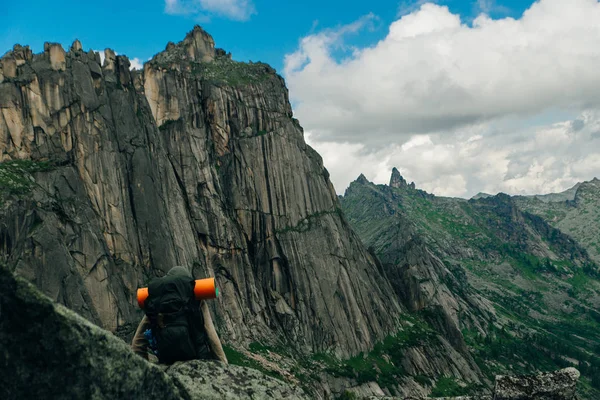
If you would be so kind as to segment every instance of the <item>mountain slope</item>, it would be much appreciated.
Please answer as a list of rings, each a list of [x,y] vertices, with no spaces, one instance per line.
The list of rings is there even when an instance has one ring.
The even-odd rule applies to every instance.
[[[596,344],[600,339],[598,332],[600,320],[597,310],[600,305],[600,285],[597,267],[584,248],[569,236],[547,224],[541,217],[522,211],[513,199],[504,194],[471,200],[437,197],[405,184],[395,169],[389,186],[372,184],[362,177],[352,183],[340,201],[351,225],[380,259],[397,293],[444,293],[443,314],[452,316],[452,309],[456,310],[455,324],[482,370],[489,374],[505,371],[525,372],[541,369],[552,369],[572,363],[582,368],[588,384],[582,389],[587,399],[599,394],[589,385],[597,380],[600,361]],[[410,310],[418,310],[422,304],[401,296],[403,302]],[[445,271],[446,275],[431,276],[431,271]]]
[[[240,364],[276,369],[308,386],[315,396],[335,396],[351,385],[356,393],[428,394],[442,375],[476,386],[484,378],[458,335],[454,318],[430,318],[407,315],[377,258],[369,252],[347,222],[320,156],[304,142],[302,127],[294,120],[283,79],[264,63],[235,63],[200,27],[195,27],[181,43],[172,43],[144,65],[144,71],[131,71],[129,60],[107,49],[103,65],[94,51],[85,52],[77,40],[67,53],[57,44],[47,43],[42,54],[32,54],[29,48],[17,45],[0,59],[0,256],[13,272],[29,280],[49,296],[97,324],[127,338],[141,317],[134,295],[137,288],[176,265],[190,266],[196,276],[215,276],[222,296],[211,304],[215,322],[231,359]],[[434,330],[437,325],[454,329],[450,338]]]
[[[540,216],[553,226],[572,237],[587,250],[590,256],[596,263],[600,265],[600,180],[596,178],[591,181],[578,184],[573,188],[563,193],[569,192],[569,197],[567,198],[556,195],[545,195],[544,200],[540,199],[541,196],[530,197],[520,196],[515,196],[515,202],[521,209]]]
[[[273,344],[291,343],[300,351],[332,351],[342,357],[368,350],[385,335],[397,329],[400,309],[385,278],[379,273],[375,261],[340,215],[338,201],[320,156],[304,142],[302,129],[292,114],[284,81],[268,65],[236,63],[223,51],[215,48],[211,37],[197,26],[179,44],[172,44],[146,64],[143,72],[130,70],[128,59],[107,49],[102,67],[97,53],[84,52],[77,41],[67,53],[58,44],[46,44],[43,54],[32,54],[27,47],[17,46],[1,58],[0,93],[0,148],[2,191],[0,242],[2,257],[18,275],[28,278],[51,297],[109,330],[129,330],[141,317],[134,298],[136,288],[175,265],[189,265],[197,276],[215,275],[223,295],[212,307],[223,338],[242,344],[257,340]]]
[[[23,279],[16,278],[0,262],[0,303],[3,313],[0,323],[0,397],[4,400],[14,400],[34,398],[53,399],[75,398],[88,399],[153,399],[178,400],[238,398],[304,399],[308,398],[300,389],[251,369],[216,362],[195,360],[176,364],[167,369],[147,362],[133,353],[130,347],[109,332],[103,330],[64,307],[51,301]]]

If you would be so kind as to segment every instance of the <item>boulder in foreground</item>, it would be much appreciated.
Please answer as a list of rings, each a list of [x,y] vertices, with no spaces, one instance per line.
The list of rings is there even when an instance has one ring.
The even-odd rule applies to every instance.
[[[134,354],[128,345],[111,333],[100,328],[64,307],[52,301],[23,279],[15,278],[11,272],[0,265],[0,399],[7,400],[31,398],[46,399],[135,399],[180,400],[207,399],[306,399],[303,391],[284,382],[267,376],[259,371],[244,367],[197,360],[176,364],[169,367],[153,365]]]

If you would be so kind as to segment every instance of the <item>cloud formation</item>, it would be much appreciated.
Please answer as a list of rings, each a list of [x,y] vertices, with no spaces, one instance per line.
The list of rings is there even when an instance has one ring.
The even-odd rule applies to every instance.
[[[143,69],[143,63],[139,58],[135,57],[135,58],[130,59],[130,69],[134,69],[141,70]]]
[[[390,168],[395,165],[419,186],[441,195],[468,196],[480,191],[519,193],[540,193],[564,189],[578,180],[592,179],[600,152],[598,119],[600,104],[600,76],[595,69],[600,63],[600,3],[596,0],[540,0],[532,5],[520,19],[506,18],[492,19],[483,12],[469,26],[444,6],[428,3],[391,23],[386,37],[373,46],[354,50],[350,56],[341,60],[334,56],[338,46],[343,45],[347,34],[362,29],[364,18],[341,29],[324,31],[302,38],[296,51],[286,56],[284,72],[297,117],[309,133],[308,140],[322,154],[339,193],[361,172],[378,183],[388,182]],[[342,167],[330,158],[335,148],[346,154],[336,156],[347,163]],[[482,0],[476,5],[483,10],[493,10],[495,2]]]
[[[131,58],[129,59],[130,63],[130,70],[136,69],[138,70],[142,70],[143,68],[143,61],[136,57],[135,58]],[[100,60],[101,66],[104,62],[105,56],[104,51],[100,50],[94,50],[94,52],[98,53],[100,57],[101,62]],[[115,52],[116,56],[120,53]]]
[[[493,194],[501,192],[512,194],[538,194],[563,191],[578,182],[591,179],[595,176],[600,178],[600,110],[587,110],[572,120],[513,130],[511,124],[496,124],[482,123],[450,132],[446,131],[413,136],[404,143],[392,143],[388,146],[374,150],[363,144],[315,140],[311,132],[307,130],[306,139],[323,157],[338,193],[342,193],[351,181],[355,180],[360,173],[364,173],[367,178],[376,183],[388,183],[392,167],[397,167],[408,181],[414,181],[418,187],[434,194],[469,198],[480,191]]]
[[[600,4],[595,0],[543,0],[532,5],[519,20],[508,18],[493,20],[482,14],[474,20],[472,27],[462,24],[459,16],[451,13],[447,7],[428,3],[391,24],[388,35],[375,46],[357,50],[353,57],[340,61],[333,58],[332,50],[343,38],[345,28],[335,31],[326,31],[303,38],[296,52],[286,56],[284,72],[301,121],[315,130],[317,136],[362,142],[367,131],[372,142],[391,133],[405,135],[429,132],[484,121],[511,114],[529,115],[551,107],[580,107],[600,104],[600,76],[591,66],[600,64]]]
[[[167,14],[180,15],[189,15],[201,20],[209,19],[212,16],[217,16],[239,21],[247,21],[256,11],[252,0],[165,0],[165,11]]]

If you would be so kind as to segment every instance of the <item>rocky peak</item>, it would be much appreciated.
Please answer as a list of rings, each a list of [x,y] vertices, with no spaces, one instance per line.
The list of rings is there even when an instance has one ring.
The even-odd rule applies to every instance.
[[[203,30],[200,26],[196,25],[191,32],[187,34],[183,42],[187,54],[192,61],[207,62],[212,61],[215,56],[215,47],[214,40],[210,34]]]
[[[33,55],[31,50],[29,46],[23,46],[19,44],[15,44],[12,50],[6,53],[2,58],[12,58],[16,61],[18,65],[21,65],[28,61],[31,61]]]
[[[77,39],[72,43],[71,47],[71,51],[82,51],[82,46],[81,42]]]
[[[368,179],[366,178],[364,174],[361,173],[357,179],[356,178],[356,182],[362,184],[366,184],[370,183]]]
[[[29,46],[23,46],[16,44],[13,48],[13,50],[6,53],[0,60],[0,83],[3,82],[4,78],[15,78],[17,75],[17,68],[22,65],[29,61],[31,61],[33,56]]]
[[[407,182],[400,173],[398,169],[395,166],[392,170],[389,186],[395,188],[408,188],[415,189],[416,187],[414,181],[409,184]]]
[[[586,202],[592,202],[597,201],[600,197],[600,180],[596,178],[582,183],[578,186],[576,191],[573,197],[575,204],[580,205]]]
[[[408,186],[406,181],[401,175],[399,171],[395,166],[392,170],[389,186],[396,188],[404,188]]]
[[[44,52],[45,56],[49,59],[52,69],[56,70],[65,71],[66,69],[66,55],[65,51],[59,43],[52,43],[46,42],[44,45]]]
[[[475,200],[482,198],[494,197],[492,196],[494,195],[483,192],[479,192],[470,199]]]
[[[595,177],[592,180],[579,184],[578,188],[582,186],[595,187],[597,188],[600,187],[600,179],[599,179]]]
[[[156,55],[152,60],[160,63],[179,63],[184,61],[199,62],[210,62],[214,60],[217,54],[213,37],[199,26],[197,24],[186,36],[182,41],[176,44],[172,42],[168,43],[164,51]],[[219,51],[220,55],[224,51]]]

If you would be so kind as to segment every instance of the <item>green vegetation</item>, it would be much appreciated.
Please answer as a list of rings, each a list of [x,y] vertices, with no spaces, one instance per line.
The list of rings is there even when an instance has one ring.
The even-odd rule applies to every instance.
[[[584,294],[588,291],[587,287],[589,283],[589,277],[583,270],[579,270],[567,281],[571,284],[571,288],[568,291],[568,293],[571,297],[576,298],[583,294]]]
[[[448,377],[441,377],[436,383],[435,387],[433,388],[430,397],[445,397],[462,396],[467,395],[471,393],[475,390],[479,389],[478,385],[470,384],[472,385],[461,386],[454,378]]]
[[[191,63],[192,72],[196,75],[207,81],[217,83],[224,83],[231,86],[240,86],[260,83],[276,75],[274,71],[269,65],[262,63],[246,63],[234,61],[226,57],[217,57],[214,61],[199,63],[195,62]]]
[[[598,355],[599,345],[596,349],[590,348],[591,352],[583,348],[592,340],[595,344],[599,338],[598,326],[584,321],[563,321],[543,323],[535,327],[528,327],[518,324],[511,325],[508,329],[489,326],[485,337],[478,333],[465,330],[463,334],[467,343],[472,350],[474,358],[484,373],[491,379],[496,374],[502,373],[523,374],[534,373],[538,371],[551,371],[571,366],[578,368],[583,375],[589,377],[592,387],[600,389],[597,385],[600,381],[600,359]]]
[[[159,130],[162,131],[168,130],[169,128],[174,126],[182,120],[180,119],[175,120],[169,119],[167,120],[166,120],[159,126]]]
[[[277,234],[282,234],[292,232],[305,232],[309,231],[313,229],[314,225],[319,218],[325,215],[331,214],[335,214],[339,215],[343,212],[337,207],[333,210],[328,210],[317,212],[313,214],[307,216],[297,224],[294,226],[290,226],[279,229],[274,232]]]
[[[47,171],[54,169],[55,167],[53,163],[49,161],[14,160],[0,163],[0,198],[10,195],[22,196],[28,194],[35,187],[35,182],[32,176],[33,173]]]
[[[357,395],[354,393],[347,390],[343,392],[343,394],[338,397],[337,400],[354,400],[358,399]]]
[[[412,325],[408,326],[394,335],[389,336],[377,344],[372,351],[366,354],[362,353],[347,360],[338,360],[332,355],[321,353],[313,355],[310,361],[304,366],[309,367],[316,362],[324,367],[325,372],[337,377],[345,377],[354,379],[359,383],[376,382],[383,388],[392,389],[398,382],[400,378],[407,375],[401,366],[401,361],[407,348],[433,343],[437,340],[436,333],[422,320],[416,318],[411,320]],[[430,379],[420,376],[421,381]]]
[[[249,357],[229,346],[224,345],[223,349],[227,357],[227,359],[230,364],[242,366],[255,369],[260,371],[270,376],[278,379],[282,379],[281,375],[275,371],[270,370],[266,368],[261,364],[257,361]]]

